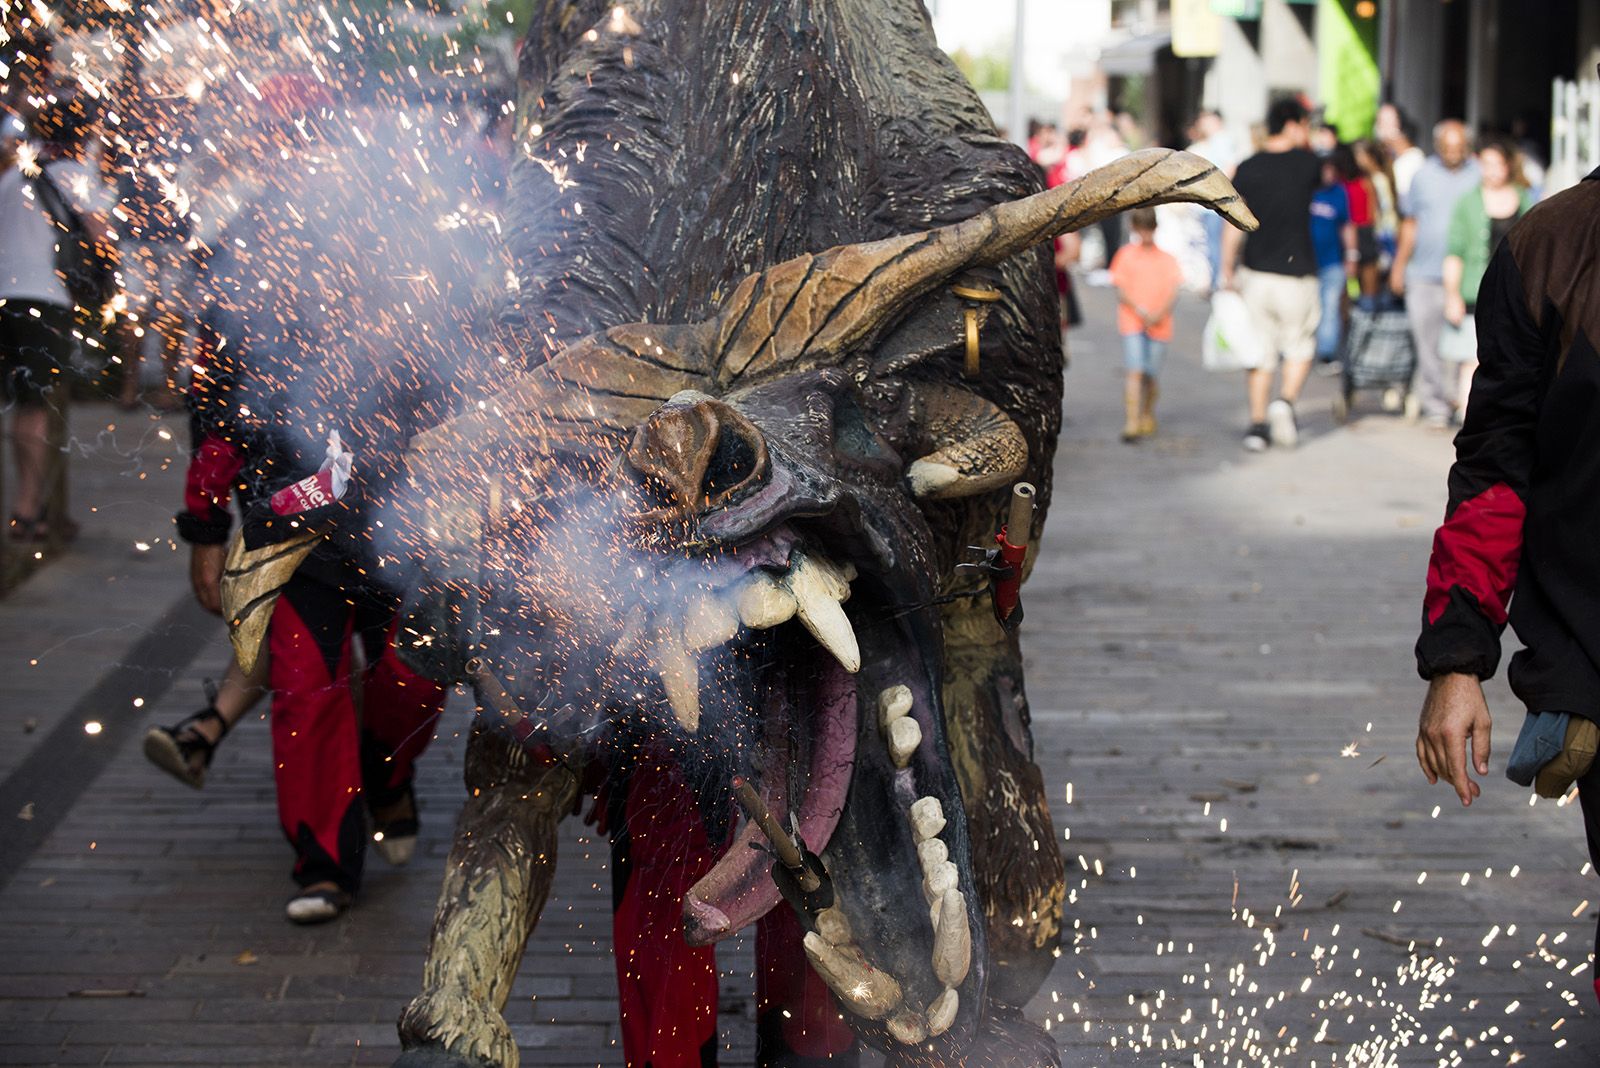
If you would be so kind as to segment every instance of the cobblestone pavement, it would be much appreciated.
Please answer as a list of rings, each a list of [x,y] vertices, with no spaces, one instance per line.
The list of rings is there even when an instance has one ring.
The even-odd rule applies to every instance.
[[[1106,293],[1086,294],[1092,326],[1076,334],[1054,512],[1026,603],[1034,726],[1071,882],[1070,936],[1055,974],[1029,1012],[1051,1024],[1070,1065],[1595,1065],[1600,1053],[1588,965],[1598,889],[1587,866],[1576,806],[1536,804],[1496,773],[1470,812],[1420,778],[1410,745],[1421,690],[1410,661],[1430,532],[1441,511],[1449,442],[1378,414],[1335,429],[1321,380],[1301,407],[1309,438],[1298,451],[1247,457],[1238,447],[1243,389],[1200,372],[1195,344],[1179,344],[1166,377],[1160,438],[1137,448],[1118,444],[1118,354]],[[165,518],[177,498],[177,446],[158,435],[179,422],[131,421],[104,439],[105,408],[77,413],[79,511],[90,520],[85,544],[0,605],[0,793],[7,830],[0,843],[0,1064],[386,1065],[395,1053],[394,1017],[415,989],[459,786],[461,713],[454,712],[420,767],[424,844],[410,870],[374,869],[358,908],[330,929],[295,930],[281,919],[289,856],[275,826],[266,722],[251,717],[227,740],[203,792],[189,792],[143,763],[137,736],[202,704],[201,677],[220,673],[227,657],[220,627],[187,607],[183,555],[167,548]],[[569,823],[556,894],[532,942],[507,1012],[529,1065],[618,1065],[604,850]],[[725,1064],[749,1064],[753,984],[747,945],[724,955]],[[1520,716],[1496,682],[1497,751],[1507,752]],[[1197,336],[1202,306],[1184,307],[1179,336]]]

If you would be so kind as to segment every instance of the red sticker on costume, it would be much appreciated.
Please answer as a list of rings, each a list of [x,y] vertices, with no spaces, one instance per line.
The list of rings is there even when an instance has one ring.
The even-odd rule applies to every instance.
[[[277,492],[270,499],[270,506],[277,515],[286,516],[305,512],[334,502],[337,498],[333,490],[333,475],[331,469],[325,469]]]

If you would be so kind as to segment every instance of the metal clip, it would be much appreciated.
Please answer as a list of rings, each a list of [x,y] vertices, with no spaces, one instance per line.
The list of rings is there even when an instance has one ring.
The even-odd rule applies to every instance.
[[[964,376],[970,379],[978,377],[981,370],[981,357],[979,339],[978,304],[999,302],[1004,294],[996,289],[955,284],[951,291],[959,298],[968,303],[964,311],[964,321],[966,346],[963,370]]]

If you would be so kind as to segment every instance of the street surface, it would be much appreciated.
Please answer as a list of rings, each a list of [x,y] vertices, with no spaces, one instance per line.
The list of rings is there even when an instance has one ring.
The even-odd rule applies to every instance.
[[[1471,811],[1420,776],[1411,744],[1422,691],[1411,657],[1431,532],[1441,515],[1450,441],[1379,413],[1373,396],[1349,428],[1332,425],[1329,382],[1316,379],[1301,408],[1306,440],[1297,452],[1243,453],[1243,384],[1199,370],[1200,301],[1186,300],[1164,384],[1159,439],[1133,448],[1119,443],[1121,370],[1110,295],[1085,294],[1090,325],[1075,332],[1050,527],[1024,601],[1034,731],[1073,892],[1061,964],[1029,1012],[1059,1036],[1067,1065],[1525,1065],[1556,1068],[1600,1064],[1600,1033],[1589,966],[1600,884],[1589,871],[1577,806],[1530,799],[1501,773],[1522,714],[1497,679],[1494,771]],[[360,903],[341,923],[306,931],[282,920],[290,854],[275,825],[267,722],[253,714],[224,742],[203,792],[192,792],[145,764],[140,735],[202,706],[202,678],[221,675],[227,656],[221,624],[189,605],[186,552],[171,547],[169,515],[180,499],[183,420],[136,419],[96,406],[75,412],[74,494],[86,537],[0,605],[0,1036],[0,1064],[383,1066],[396,1054],[394,1018],[417,988],[438,879],[460,797],[460,700],[419,767],[424,840],[410,870],[388,869],[375,857]],[[608,851],[569,820],[555,895],[531,943],[507,1012],[530,1066],[620,1065],[609,938]],[[751,955],[742,943],[724,956],[725,1064],[748,1065],[753,1041]]]

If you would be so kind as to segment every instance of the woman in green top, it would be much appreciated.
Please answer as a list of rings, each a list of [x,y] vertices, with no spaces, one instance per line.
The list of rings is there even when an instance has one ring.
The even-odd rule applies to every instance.
[[[1492,254],[1514,222],[1533,205],[1522,174],[1520,155],[1515,146],[1503,141],[1489,141],[1478,150],[1478,161],[1481,178],[1479,187],[1462,198],[1454,208],[1448,233],[1447,254],[1443,267],[1446,296],[1445,314],[1449,328],[1441,339],[1440,356],[1460,365],[1460,383],[1457,404],[1458,417],[1464,415],[1472,378],[1477,366],[1474,310],[1479,288]]]

